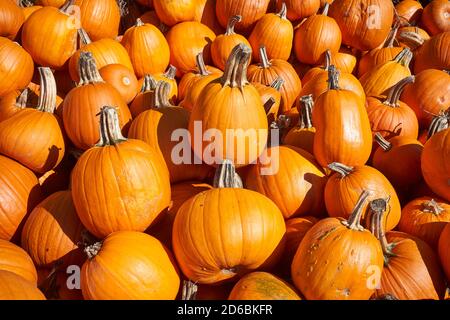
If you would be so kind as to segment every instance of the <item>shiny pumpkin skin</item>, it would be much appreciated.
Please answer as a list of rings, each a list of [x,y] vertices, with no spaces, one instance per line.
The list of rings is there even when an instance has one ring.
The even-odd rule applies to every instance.
[[[47,300],[43,294],[36,286],[36,284],[29,281],[14,273],[4,270],[0,270],[0,286],[3,290],[0,290],[0,300]]]
[[[450,5],[448,1],[442,0],[434,0],[429,2],[423,11],[421,19],[422,24],[425,28],[431,35],[435,35],[443,32],[450,31],[450,28],[448,19],[450,11]]]
[[[124,66],[120,64],[110,64],[100,69],[99,72],[104,81],[112,85],[121,95],[126,103],[128,104],[132,102],[137,94],[138,90],[138,80],[133,71]]]
[[[6,1],[2,1],[0,5],[0,36],[8,38],[12,40],[15,38],[25,20],[25,17],[24,13],[18,5],[17,5],[12,1],[8,0]]]
[[[219,22],[222,27],[226,28],[229,18],[235,15],[241,15],[243,20],[235,26],[237,30],[247,30],[251,28],[255,22],[261,18],[266,12],[268,8],[270,0],[255,0],[250,2],[246,0],[216,0],[216,15]]]
[[[450,68],[450,30],[433,36],[427,41],[416,51],[414,63],[414,71],[416,74],[426,69],[437,69],[441,70]]]
[[[289,20],[294,21],[300,21],[304,18],[308,17],[316,13],[319,9],[321,5],[321,0],[307,0],[303,1],[291,0],[286,0],[284,1],[277,1],[277,9],[280,10],[282,2],[286,3],[287,9],[287,16]]]
[[[36,269],[31,258],[24,249],[8,241],[0,239],[0,270],[8,271],[16,274],[27,280],[32,283],[36,284],[38,278]]]
[[[171,26],[175,25],[181,22],[194,20],[196,11],[197,0],[180,0],[176,1],[158,0],[153,0],[153,6],[158,16],[165,25]]]
[[[423,8],[420,2],[416,0],[403,0],[396,4],[395,7],[397,13],[401,19],[401,22],[406,24],[407,23],[414,24],[420,21],[421,16],[423,11]]]
[[[180,279],[172,260],[171,255],[158,240],[144,233],[128,231],[120,231],[109,235],[103,242],[97,255],[84,263],[81,272],[81,289],[84,298],[88,300],[172,300],[176,297],[180,283]]]
[[[233,288],[227,300],[301,300],[297,293],[284,281],[277,277],[267,272],[253,272],[242,277]]]
[[[200,95],[205,87],[210,83],[215,80],[219,79],[223,74],[222,72],[216,72],[209,75],[203,77],[199,79],[192,84],[183,101],[181,101],[180,106],[181,106],[191,112],[194,107],[199,101]]]
[[[281,241],[285,232],[284,220],[280,211],[273,202],[264,196],[256,192],[244,189],[226,188],[218,188],[202,192],[191,198],[181,206],[176,216],[173,229],[173,247],[175,255],[182,271],[188,278],[201,284],[209,284],[222,282],[252,271],[262,266],[270,257]],[[271,224],[270,230],[263,227]]]

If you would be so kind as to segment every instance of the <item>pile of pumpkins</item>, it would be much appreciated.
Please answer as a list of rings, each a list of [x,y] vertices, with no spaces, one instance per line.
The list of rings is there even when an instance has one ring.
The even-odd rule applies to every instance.
[[[228,0],[1,0],[0,5],[0,299],[236,299],[364,299],[446,299],[450,273],[450,1],[433,0],[426,4],[413,0]],[[227,137],[212,159],[207,158],[208,144],[198,140],[195,130],[199,122],[204,133],[211,129],[224,134],[228,130],[258,131],[263,134]],[[173,137],[177,129],[190,134],[190,144],[181,151],[190,161],[179,163],[173,159],[180,141]],[[227,142],[234,142],[244,156],[238,159]],[[262,161],[262,153],[268,154],[270,161]]]

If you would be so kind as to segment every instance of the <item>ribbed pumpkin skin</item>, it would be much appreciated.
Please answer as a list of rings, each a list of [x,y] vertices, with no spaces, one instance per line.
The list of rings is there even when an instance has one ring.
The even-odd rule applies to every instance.
[[[377,239],[367,230],[362,231],[350,229],[342,224],[343,219],[333,218],[326,218],[315,224],[306,234],[300,244],[292,264],[292,278],[295,285],[308,300],[324,299],[329,300],[368,300],[375,290],[368,287],[369,278],[377,267],[380,272],[383,268],[383,257],[381,247]]]
[[[267,152],[271,157],[271,163],[268,165],[258,163],[250,167],[245,183],[247,188],[258,192],[266,196],[276,204],[286,218],[308,214],[313,215],[319,215],[324,212],[324,205],[322,196],[326,181],[326,177],[317,164],[304,157],[304,151],[293,147],[280,146],[268,149]],[[274,173],[265,175],[263,170],[269,170]]]
[[[29,281],[14,273],[4,270],[0,270],[0,288],[3,288],[0,291],[0,300],[47,300],[43,294],[36,286],[36,284]]]
[[[233,48],[241,43],[249,47],[251,46],[248,40],[243,36],[239,34],[235,33],[230,35],[218,35],[212,43],[211,46],[211,57],[213,62],[215,66],[221,70],[224,70],[227,60],[233,49]]]
[[[56,167],[63,159],[65,152],[65,143],[63,134],[61,129],[62,124],[59,118],[51,113],[29,108],[25,108],[10,118],[0,123],[0,135],[2,138],[0,141],[0,152],[5,155],[16,160],[35,172],[44,173]]]
[[[229,18],[235,15],[242,15],[242,21],[236,25],[236,30],[247,30],[266,13],[270,0],[256,0],[252,1],[244,0],[216,0],[216,12],[217,18],[222,27],[226,28]]]
[[[282,214],[273,202],[259,193],[244,189],[222,188],[201,192],[183,204],[179,210],[175,219],[173,233],[173,248],[178,262],[184,274],[191,280],[204,284],[218,283],[259,268],[272,254],[279,244],[285,232],[285,227]],[[272,228],[266,228],[269,224]]]
[[[29,52],[36,64],[46,67],[50,67],[56,69],[61,69],[70,58],[76,50],[77,32],[73,17],[65,14],[53,7],[45,7],[35,12],[23,25],[22,34],[22,46]]]
[[[414,71],[416,74],[426,69],[437,69],[441,70],[450,68],[450,31],[447,31],[434,36],[429,40],[424,43],[417,51],[415,55],[414,66]]]
[[[203,77],[197,81],[191,86],[189,91],[186,94],[185,99],[179,105],[191,112],[194,107],[199,101],[199,97],[203,90],[208,84],[214,80],[218,79],[222,76],[222,72],[218,73],[214,73],[210,75]]]
[[[195,72],[191,71],[183,75],[178,84],[178,99],[181,103],[190,92],[193,85],[198,81],[199,81],[207,76],[208,75],[202,75],[196,71]],[[217,68],[209,66],[206,66],[207,71],[211,73],[219,74],[219,75],[223,74],[221,70]]]
[[[21,27],[24,22],[25,18],[24,14],[19,6],[14,3],[14,1],[7,0],[0,3],[0,36],[5,37],[10,39],[14,39]]]
[[[434,198],[428,197],[421,197],[411,201],[403,207],[400,221],[398,227],[399,230],[417,237],[426,242],[433,248],[437,248],[440,236],[444,228],[450,221],[450,204],[447,203],[440,199],[434,199],[440,207],[444,210],[438,214],[436,214],[425,207],[426,203]]]
[[[99,70],[105,66],[112,64],[120,64],[126,67],[132,71],[134,70],[132,63],[126,49],[123,46],[123,45],[116,41],[111,39],[102,39],[83,46],[82,48],[73,54],[69,61],[69,70],[72,80],[78,83],[80,80],[78,73],[78,63],[81,52],[87,51],[92,53],[97,67]]]
[[[281,8],[282,2],[285,2],[287,7],[287,15],[289,20],[294,21],[300,21],[304,18],[311,16],[319,10],[321,4],[321,0],[305,0],[301,1],[295,0],[287,0],[283,1],[277,1],[277,6],[278,10]]]
[[[6,38],[0,37],[0,98],[12,91],[26,88],[33,76],[34,68],[34,64],[30,55],[19,45]]]
[[[127,231],[121,231],[109,235],[103,242],[98,254],[92,259],[86,261],[83,265],[81,273],[81,287],[84,298],[90,300],[174,300],[178,292],[180,281],[177,271],[168,252],[158,240],[144,233]]]
[[[448,280],[450,277],[450,248],[448,244],[449,244],[450,240],[450,224],[449,222],[443,230],[440,237],[438,245],[438,251],[441,263],[442,266]]]
[[[37,282],[37,272],[32,260],[25,250],[18,246],[8,241],[0,239],[0,270],[4,271],[8,271],[16,274],[29,281],[34,284],[38,283]]]
[[[27,213],[31,211],[34,207],[41,199],[41,192],[38,180],[32,171],[12,160],[0,155],[0,202],[2,205],[0,209],[0,239],[9,240],[19,231],[19,226]]]
[[[450,10],[450,4],[445,0],[434,0],[430,1],[423,11],[421,20],[422,24],[431,35],[435,35],[443,32],[450,31],[448,17]]]
[[[142,78],[147,74],[163,73],[169,65],[170,55],[170,51],[168,43],[161,32],[157,27],[150,24],[141,25],[132,27],[126,31],[121,42],[129,54],[131,60],[136,74],[138,78]]]
[[[79,6],[81,17],[81,25],[93,41],[99,40],[105,38],[109,38],[113,39],[118,36],[120,20],[120,10],[116,0],[104,0],[100,1],[96,0],[76,0],[74,4],[75,5]]]
[[[172,26],[178,23],[186,21],[190,21],[194,20],[196,11],[197,0],[154,0],[153,3],[154,8],[158,16],[163,23],[169,26]]]
[[[363,51],[371,50],[377,47],[386,39],[393,21],[394,15],[394,7],[391,1],[387,0],[358,0],[354,1],[344,0],[336,0],[330,5],[329,16],[335,19],[341,30],[343,43]],[[370,10],[371,8],[378,8],[377,12],[372,12],[377,9]]]
[[[431,299],[438,300],[444,290],[444,280],[437,255],[434,252],[431,247],[421,240],[417,238],[402,232],[392,231],[385,234],[389,243],[394,245],[391,250],[396,256],[388,258],[388,263],[384,266],[381,278],[380,285],[381,289],[377,289],[375,295],[380,296],[387,293],[391,294],[400,300],[427,300]]]
[[[177,69],[177,75],[182,75],[196,68],[196,57],[198,53],[203,52],[205,63],[209,65],[211,61],[210,50],[210,45],[216,36],[213,31],[206,26],[196,21],[192,21],[188,22],[183,22],[174,26],[167,34],[166,38],[170,48],[170,64],[174,65]]]
[[[432,190],[434,192],[450,203],[450,185],[447,180],[450,176],[450,128],[433,135],[425,144],[421,159],[422,171],[425,181]]]
[[[220,24],[216,16],[216,0],[198,0],[196,8],[195,16],[194,20],[200,22],[205,25],[209,27],[217,35],[224,33],[224,28]]]
[[[99,130],[98,114],[102,107],[111,105],[118,108],[119,121],[122,129],[129,124],[131,118],[131,114],[121,95],[113,86],[107,83],[96,83],[94,84],[89,84],[77,87],[71,90],[64,99],[63,110],[63,118],[65,131],[72,142],[78,149],[86,150],[95,145],[99,140],[100,135]]]
[[[359,196],[363,190],[367,190],[371,192],[367,200],[370,201],[380,198],[386,198],[390,196],[389,205],[390,209],[389,213],[385,215],[385,226],[386,230],[392,230],[399,222],[401,214],[401,208],[399,200],[395,190],[387,179],[377,170],[368,166],[359,166],[354,168],[352,173],[343,178],[338,172],[330,176],[325,188],[325,202],[329,215],[333,217],[340,217],[347,218],[357,202]],[[367,204],[363,208],[364,213],[367,209]],[[363,222],[366,216],[363,214]]]
[[[144,142],[131,139],[114,146],[94,147],[85,152],[79,159],[72,173],[72,196],[76,210],[81,221],[87,230],[99,238],[104,237],[115,231],[131,230],[136,231],[144,231],[162,211],[170,205],[170,190],[169,175],[166,164],[161,161],[160,155]]]
[[[267,272],[253,272],[240,279],[233,288],[227,300],[302,300],[298,295],[289,285],[279,278]]]
[[[393,59],[402,51],[402,47],[386,47],[384,48],[378,48],[374,49],[363,55],[359,62],[358,69],[358,74],[360,77],[373,68],[380,65]]]
[[[75,261],[76,257],[81,255],[81,250],[78,250],[78,243],[81,242],[81,232],[83,228],[73,205],[72,197],[70,191],[60,191],[51,195],[33,209],[26,221],[22,233],[22,246],[30,255],[37,266],[50,266],[61,259],[64,264],[69,264]]]

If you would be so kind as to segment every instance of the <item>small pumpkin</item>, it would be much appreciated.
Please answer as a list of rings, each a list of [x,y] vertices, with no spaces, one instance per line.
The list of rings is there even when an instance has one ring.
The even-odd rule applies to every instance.
[[[0,3],[0,36],[5,37],[11,39],[11,40],[15,38],[25,20],[25,16],[24,13],[19,6],[12,1],[7,0]]]
[[[25,108],[30,105],[28,97],[30,90],[27,88],[21,91],[18,90],[10,92],[0,99],[0,122],[1,122],[11,117],[19,111]]]
[[[30,15],[36,11],[42,8],[42,6],[34,4],[32,1],[25,0],[23,1],[19,0],[19,5],[22,9],[24,15],[26,21]]]
[[[0,300],[46,300],[44,295],[36,286],[36,284],[31,282],[12,272],[4,270],[0,270],[0,286],[2,289],[0,292]]]
[[[402,0],[395,5],[395,9],[397,14],[400,21],[399,21],[402,26],[404,24],[409,25],[416,25],[420,20],[423,12],[423,8],[420,2],[416,0]]]
[[[34,284],[37,284],[37,272],[32,260],[25,250],[9,241],[4,240],[0,239],[0,270],[7,271],[14,273]]]
[[[262,17],[267,11],[269,4],[270,0],[255,0],[251,2],[244,0],[216,0],[216,12],[217,18],[222,27],[226,28],[227,24],[231,16],[239,15],[243,17],[242,21],[236,25],[236,30],[247,30],[251,29],[256,21],[262,18]]]
[[[111,84],[121,95],[123,99],[127,104],[133,101],[138,91],[138,80],[135,75],[131,70],[124,66],[120,64],[110,64],[105,66],[99,70],[99,74],[105,82]]]
[[[436,35],[440,33],[450,31],[449,21],[448,20],[450,12],[450,5],[448,1],[444,0],[433,0],[428,3],[424,9],[422,15],[421,20],[422,24],[428,32],[432,35]]]
[[[277,1],[277,7],[279,11],[282,6],[284,2],[287,7],[287,17],[292,21],[300,21],[307,17],[311,16],[317,12],[321,6],[321,0],[306,0],[302,1],[292,0],[286,0],[282,1]]]
[[[153,0],[153,6],[160,20],[165,24],[169,26],[173,26],[181,22],[190,21],[194,20],[196,12],[197,0],[176,0],[172,1],[162,0]]]

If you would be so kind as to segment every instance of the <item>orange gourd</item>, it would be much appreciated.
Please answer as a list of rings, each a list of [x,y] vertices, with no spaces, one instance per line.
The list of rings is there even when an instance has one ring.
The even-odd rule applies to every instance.
[[[416,74],[426,69],[437,69],[441,70],[446,69],[450,69],[450,30],[436,35],[432,37],[426,41],[416,50],[415,54],[414,67],[414,71]]]
[[[11,39],[11,40],[15,38],[25,20],[25,16],[24,13],[19,6],[12,1],[8,0],[4,0],[6,1],[1,1],[0,6],[0,36],[5,37]]]
[[[165,24],[169,26],[173,26],[180,22],[190,21],[194,20],[196,11],[197,0],[173,0],[169,1],[165,0],[153,0],[153,6],[160,20]]]
[[[121,95],[123,99],[127,104],[132,102],[136,95],[138,91],[138,80],[132,70],[120,64],[110,64],[105,66],[99,70],[99,74],[105,82],[111,84]]]
[[[416,0],[402,0],[395,5],[395,9],[396,11],[401,25],[408,25],[412,24],[413,25],[417,24],[420,20],[423,12],[423,8],[420,2]]]
[[[316,13],[319,9],[321,4],[321,0],[306,0],[302,1],[292,0],[286,0],[282,1],[277,1],[277,7],[279,10],[284,2],[287,7],[287,17],[292,21],[300,21]]]
[[[428,32],[432,35],[436,35],[440,33],[450,31],[449,19],[450,9],[450,3],[445,0],[434,0],[429,2],[423,11],[421,19],[422,24]]]

